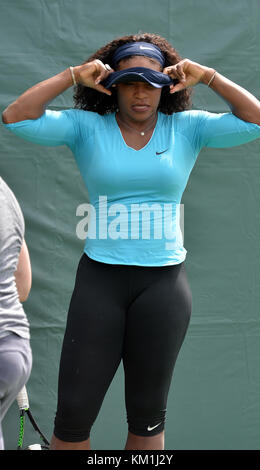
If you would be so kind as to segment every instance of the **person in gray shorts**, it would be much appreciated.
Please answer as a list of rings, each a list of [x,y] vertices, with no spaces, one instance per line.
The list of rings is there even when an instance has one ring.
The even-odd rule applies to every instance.
[[[25,227],[22,211],[14,194],[7,184],[0,176],[0,450],[4,450],[4,442],[1,423],[5,415],[19,392],[29,379],[32,366],[32,353],[30,345],[30,329],[28,320],[22,304],[28,297],[31,287],[31,267],[29,254],[24,237]]]

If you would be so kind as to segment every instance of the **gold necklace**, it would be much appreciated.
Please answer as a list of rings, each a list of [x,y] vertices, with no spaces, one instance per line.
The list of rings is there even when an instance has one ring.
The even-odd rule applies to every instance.
[[[130,129],[138,133],[139,135],[144,136],[147,131],[151,129],[154,125],[157,119],[157,114],[155,118],[155,119],[152,124],[153,125],[151,125],[147,128],[142,131],[138,131],[137,129],[133,128],[119,118],[118,114],[117,116],[118,120],[124,125]]]

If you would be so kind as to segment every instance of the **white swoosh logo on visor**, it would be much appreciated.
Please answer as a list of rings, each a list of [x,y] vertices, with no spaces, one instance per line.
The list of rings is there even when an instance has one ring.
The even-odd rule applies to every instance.
[[[144,49],[153,50],[153,49],[148,47],[142,46],[140,44],[139,48],[140,46],[140,49]]]

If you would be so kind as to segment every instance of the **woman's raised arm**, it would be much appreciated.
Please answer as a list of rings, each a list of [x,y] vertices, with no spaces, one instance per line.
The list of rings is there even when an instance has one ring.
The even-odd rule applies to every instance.
[[[38,119],[44,112],[47,104],[74,84],[70,67],[50,78],[40,82],[27,90],[5,109],[2,114],[2,121],[6,124],[32,119]],[[76,84],[81,83],[82,85],[94,88],[101,92],[111,95],[111,91],[106,89],[102,85],[97,83],[97,80],[101,81],[107,77],[112,70],[108,71],[103,63],[98,60],[94,60],[94,61],[81,65],[73,67],[73,71]]]
[[[170,87],[170,93],[177,92],[191,86],[201,83],[208,85],[228,104],[233,114],[242,120],[260,125],[260,101],[248,91],[211,68],[199,64],[188,59],[184,59],[175,65],[166,67],[163,72],[167,74],[172,78],[176,78],[181,82],[176,85]]]

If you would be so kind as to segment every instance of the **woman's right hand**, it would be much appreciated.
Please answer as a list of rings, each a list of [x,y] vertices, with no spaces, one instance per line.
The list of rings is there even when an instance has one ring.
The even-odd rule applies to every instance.
[[[111,96],[112,92],[100,84],[101,81],[108,77],[108,75],[114,71],[112,68],[108,70],[100,59],[95,59],[95,60],[82,65],[77,66],[73,67],[76,82],[90,88],[96,89],[98,91],[102,92]]]

